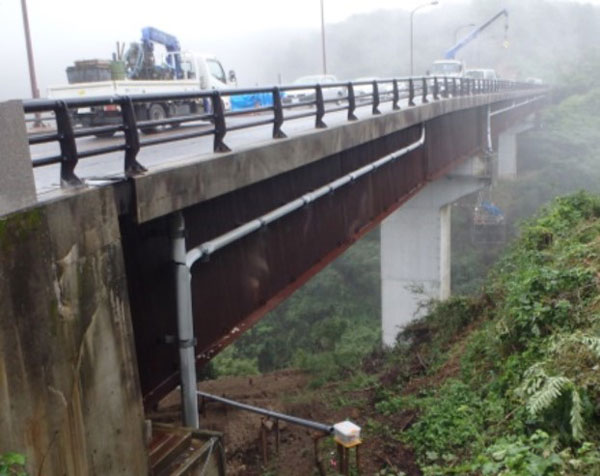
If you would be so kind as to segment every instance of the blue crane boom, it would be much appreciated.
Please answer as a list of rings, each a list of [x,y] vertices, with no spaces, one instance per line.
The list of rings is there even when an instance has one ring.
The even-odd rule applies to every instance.
[[[174,36],[157,29],[153,27],[146,27],[142,29],[142,43],[151,42],[155,42],[164,45],[167,51],[170,52],[180,51],[180,45],[178,39]]]
[[[505,36],[508,29],[508,11],[504,9],[497,14],[486,22],[472,31],[466,36],[459,41],[451,48],[445,52],[444,57],[446,59],[454,59],[458,51],[468,44],[473,40],[484,30],[494,22],[501,17],[505,16],[506,20],[505,27]]]
[[[179,54],[181,48],[178,39],[174,36],[152,27],[144,27],[142,30],[142,38],[141,40],[145,50],[152,50],[152,42],[163,45],[168,53],[175,53],[171,56],[167,57],[167,62],[170,67],[175,70],[175,74],[176,78],[181,79],[183,76],[183,71],[181,65],[181,58]]]

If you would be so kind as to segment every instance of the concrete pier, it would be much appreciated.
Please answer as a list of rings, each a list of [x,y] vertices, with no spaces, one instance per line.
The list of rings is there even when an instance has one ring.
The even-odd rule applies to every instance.
[[[384,345],[392,346],[401,328],[424,313],[423,304],[432,298],[444,300],[450,296],[451,248],[451,205],[460,198],[481,189],[489,184],[490,178],[485,175],[483,165],[480,158],[473,158],[463,164],[452,173],[428,184],[419,193],[386,219],[381,226],[382,327],[382,337]]]

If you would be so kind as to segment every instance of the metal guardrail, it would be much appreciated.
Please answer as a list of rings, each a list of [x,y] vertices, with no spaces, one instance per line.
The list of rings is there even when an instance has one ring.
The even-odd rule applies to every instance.
[[[285,121],[314,116],[316,128],[325,128],[324,116],[328,113],[346,110],[348,121],[357,120],[355,112],[358,107],[371,106],[372,115],[380,114],[379,106],[384,103],[392,103],[392,110],[400,110],[400,99],[407,99],[409,108],[415,106],[417,98],[422,103],[448,98],[511,90],[534,89],[537,85],[500,80],[482,80],[469,78],[431,77],[412,77],[318,84],[282,86],[158,94],[142,94],[127,96],[109,96],[89,98],[75,98],[60,100],[40,99],[23,101],[25,115],[53,114],[56,125],[56,131],[30,134],[29,139],[30,146],[48,143],[59,143],[60,154],[33,159],[33,168],[60,163],[61,186],[75,186],[83,183],[74,172],[79,160],[120,151],[124,153],[124,172],[127,177],[145,172],[146,168],[137,161],[137,155],[142,147],[213,135],[213,151],[218,153],[231,151],[224,141],[227,132],[265,125],[273,125],[272,138],[278,139],[287,137],[281,128]],[[179,104],[194,104],[196,109],[194,113],[155,120],[139,117],[141,112],[154,104],[168,107]],[[226,110],[224,99],[247,94],[270,94],[272,105],[238,110]],[[86,127],[77,124],[77,116],[81,110],[95,110],[110,110],[113,115],[111,124]],[[123,142],[78,151],[77,139],[93,136],[110,135],[123,132]],[[162,136],[140,138],[140,132],[155,130],[159,127],[180,125],[202,121],[203,129]],[[253,115],[252,119],[228,127],[226,118]],[[270,113],[270,117],[256,119],[256,113]],[[311,110],[298,112],[293,111],[307,106]],[[213,124],[207,130],[206,123]]]

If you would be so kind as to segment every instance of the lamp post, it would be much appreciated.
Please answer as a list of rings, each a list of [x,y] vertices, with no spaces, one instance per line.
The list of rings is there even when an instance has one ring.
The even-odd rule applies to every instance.
[[[414,30],[413,25],[414,15],[416,11],[422,8],[439,4],[439,0],[434,0],[429,2],[422,4],[413,9],[410,14],[410,76],[413,76],[414,71],[413,70],[413,54],[414,34]]]
[[[322,64],[323,74],[326,75],[327,73],[326,50],[325,39],[325,35],[324,12],[324,0],[320,0],[321,16],[321,31],[322,53]]]
[[[478,26],[474,23],[470,23],[458,27],[455,31],[454,34],[454,44],[456,45],[458,42],[458,35],[460,31],[461,30],[468,27],[474,27]]]
[[[33,98],[39,98],[39,88],[38,90],[34,64],[33,53],[31,41],[28,17],[26,2],[26,0],[21,0],[22,12],[27,53],[31,88]]]

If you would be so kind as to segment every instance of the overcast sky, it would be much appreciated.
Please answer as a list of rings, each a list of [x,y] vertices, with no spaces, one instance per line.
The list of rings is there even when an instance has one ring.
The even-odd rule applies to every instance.
[[[214,51],[218,38],[250,37],[258,32],[271,29],[320,28],[320,0],[222,0],[215,2],[174,0],[105,0],[101,2],[81,0],[27,0],[39,85],[43,97],[47,85],[65,82],[65,68],[76,59],[91,58],[108,58],[115,49],[115,41],[138,41],[142,26],[154,26],[177,36],[184,48],[206,44]],[[0,62],[3,66],[0,70],[0,99],[29,96],[28,75],[20,4],[20,0],[0,0]],[[380,9],[411,9],[425,2],[421,0],[325,0],[325,17],[327,23],[340,22],[352,15]],[[444,4],[458,3],[462,0],[440,0]],[[583,3],[600,4],[600,0],[591,0]]]

